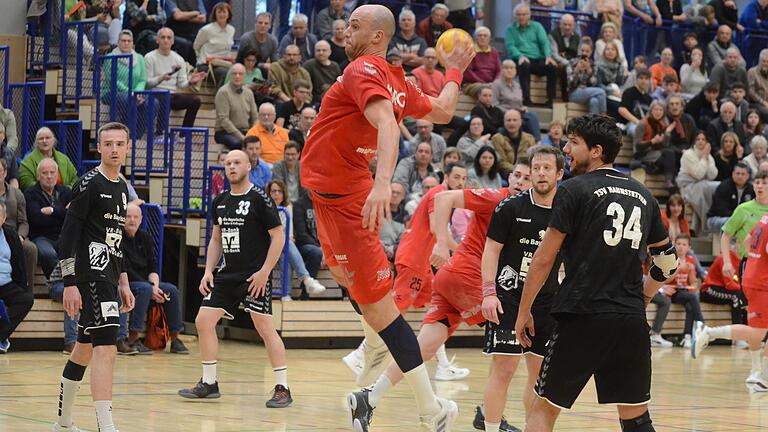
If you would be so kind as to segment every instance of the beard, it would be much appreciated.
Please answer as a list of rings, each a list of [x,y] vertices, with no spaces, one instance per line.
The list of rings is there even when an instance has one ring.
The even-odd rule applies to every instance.
[[[248,173],[247,171],[243,173],[238,175],[239,174],[227,174],[227,179],[229,182],[231,186],[239,186],[248,180]]]
[[[555,186],[548,183],[544,184],[538,183],[534,183],[533,188],[536,193],[543,196],[549,194],[555,187]]]
[[[589,166],[589,162],[587,161],[580,162],[576,162],[571,158],[570,165],[570,171],[571,175],[579,175],[587,173]]]

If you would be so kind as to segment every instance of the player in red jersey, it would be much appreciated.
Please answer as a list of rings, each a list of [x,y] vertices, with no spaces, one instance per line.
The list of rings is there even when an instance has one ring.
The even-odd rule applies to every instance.
[[[531,187],[530,168],[527,162],[519,161],[509,177],[510,188],[494,189],[466,189],[462,191],[444,191],[436,195],[434,209],[434,227],[447,226],[453,208],[464,208],[474,211],[467,234],[454,255],[448,258],[448,231],[439,229],[435,231],[436,242],[430,260],[431,265],[440,267],[432,282],[433,291],[430,308],[422,323],[418,338],[422,357],[429,360],[454,331],[462,321],[472,326],[485,322],[481,310],[482,300],[481,261],[488,225],[496,207],[503,199]],[[386,371],[379,378],[373,388],[353,393],[357,400],[365,403],[363,411],[370,413],[389,389],[403,378],[403,374],[396,363],[390,363]],[[372,418],[369,414],[361,423],[367,428]]]
[[[393,293],[395,304],[403,317],[410,308],[422,308],[431,300],[432,270],[425,250],[431,250],[435,243],[434,227],[434,198],[437,193],[447,190],[463,189],[467,176],[467,169],[461,161],[447,164],[443,183],[430,189],[421,199],[399,243],[395,258],[396,277],[395,277]],[[382,361],[380,368],[369,368],[364,376],[361,372],[363,370],[365,339],[359,347],[343,358],[344,363],[357,375],[357,385],[364,386],[372,384],[371,380],[378,377],[386,363]],[[435,376],[435,380],[451,380],[463,378],[470,372],[466,369],[458,368],[448,358],[442,345],[437,354],[438,366]],[[451,250],[456,250],[457,244],[452,241]]]
[[[363,5],[352,13],[345,34],[345,50],[351,62],[324,96],[323,107],[306,141],[302,163],[301,181],[304,187],[312,191],[318,226],[318,235],[326,260],[335,279],[348,289],[364,318],[363,326],[366,336],[366,367],[382,361],[388,348],[404,373],[414,393],[422,430],[430,430],[452,424],[459,410],[454,402],[435,398],[415,335],[397,309],[391,295],[392,277],[389,265],[377,234],[378,224],[389,217],[390,185],[397,158],[399,138],[399,122],[406,116],[426,119],[435,123],[446,123],[451,120],[457,103],[463,72],[474,56],[471,40],[461,44],[457,35],[451,53],[441,52],[447,83],[437,98],[424,95],[416,85],[405,80],[404,69],[387,64],[385,57],[388,45],[395,31],[395,20],[389,9],[380,5]],[[377,158],[375,181],[371,178],[368,167],[374,154]],[[353,394],[347,400],[354,414],[359,403]],[[353,431],[364,430],[358,418],[353,418]]]
[[[744,246],[748,252],[745,268],[741,278],[743,291],[747,299],[747,310],[748,326],[740,324],[716,327],[707,327],[701,322],[696,322],[693,331],[691,351],[694,358],[698,357],[701,352],[712,340],[719,339],[742,340],[748,342],[752,363],[752,370],[745,383],[752,384],[755,391],[768,392],[768,358],[768,344],[765,350],[761,349],[761,344],[768,332],[768,214],[765,214],[744,240]],[[753,183],[756,191],[768,189],[768,172],[761,171],[756,175]]]

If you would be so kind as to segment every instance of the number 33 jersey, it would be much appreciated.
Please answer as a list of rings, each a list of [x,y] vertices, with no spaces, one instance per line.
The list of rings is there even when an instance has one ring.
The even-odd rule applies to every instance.
[[[256,186],[252,186],[245,194],[234,194],[227,190],[215,198],[212,204],[211,213],[213,224],[221,228],[221,238],[224,262],[216,277],[217,281],[241,284],[254,273],[260,270],[265,261],[271,240],[269,230],[281,225],[281,221],[275,203],[264,191]]]
[[[549,226],[566,235],[562,249],[566,275],[554,300],[552,314],[597,314],[612,313],[645,315],[642,263],[647,256],[647,245],[657,243],[668,237],[661,218],[658,202],[643,184],[612,168],[602,168],[567,180],[560,185],[554,199],[552,213]]]

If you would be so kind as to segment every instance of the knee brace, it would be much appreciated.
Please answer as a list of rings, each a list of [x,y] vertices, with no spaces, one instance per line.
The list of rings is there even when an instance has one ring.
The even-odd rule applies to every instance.
[[[94,347],[99,346],[116,345],[117,341],[117,337],[119,326],[106,326],[104,327],[94,328],[89,331],[89,335],[91,340]]]
[[[647,410],[643,415],[632,419],[624,420],[620,420],[622,429],[623,432],[656,432],[652,425],[652,421],[650,415]]]

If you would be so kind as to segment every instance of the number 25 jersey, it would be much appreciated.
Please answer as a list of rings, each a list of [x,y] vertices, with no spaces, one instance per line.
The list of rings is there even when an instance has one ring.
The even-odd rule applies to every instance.
[[[590,314],[613,313],[645,315],[645,308],[643,292],[642,263],[647,256],[647,245],[657,243],[665,239],[667,234],[662,222],[658,203],[645,186],[624,174],[611,168],[602,168],[567,180],[560,185],[554,199],[552,214],[549,225],[566,235],[562,249],[566,275],[554,300],[552,314]]]

